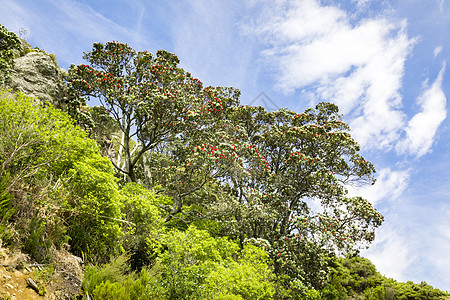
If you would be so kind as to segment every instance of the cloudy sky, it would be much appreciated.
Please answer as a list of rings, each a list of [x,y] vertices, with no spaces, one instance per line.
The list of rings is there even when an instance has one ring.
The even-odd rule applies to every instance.
[[[12,31],[26,30],[22,35],[31,44],[56,55],[60,65],[65,69],[72,63],[81,64],[83,52],[91,50],[93,42],[119,41],[127,43],[137,50],[155,51],[163,48],[177,54],[183,67],[208,85],[237,87],[242,91],[241,101],[246,104],[263,105],[270,109],[285,107],[300,112],[322,100],[335,102],[352,128],[352,134],[362,146],[364,157],[376,164],[378,180],[374,186],[350,191],[367,197],[386,216],[386,223],[378,230],[375,243],[362,254],[371,259],[382,274],[403,281],[426,282],[441,289],[450,291],[450,137],[450,124],[447,117],[447,96],[450,92],[447,62],[450,55],[450,2],[445,0],[269,0],[247,0],[223,1],[205,0],[177,1],[115,0],[2,0],[0,23]]]

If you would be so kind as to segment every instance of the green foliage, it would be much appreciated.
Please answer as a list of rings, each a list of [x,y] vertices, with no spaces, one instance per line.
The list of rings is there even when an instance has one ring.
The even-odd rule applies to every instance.
[[[7,173],[0,178],[0,218],[3,219],[9,209],[11,205],[11,203],[12,195],[6,190],[9,186],[9,174]]]
[[[64,112],[55,109],[47,104],[40,104],[35,100],[20,93],[13,94],[3,89],[0,93],[0,131],[1,137],[0,141],[1,173],[8,171],[11,175],[11,186],[20,181],[31,177],[36,178],[49,177],[50,173],[56,176],[64,174],[73,164],[84,156],[95,155],[98,151],[97,145],[92,141],[86,138],[86,134],[73,126],[72,121]]]
[[[350,297],[358,297],[362,299],[373,300],[382,300],[386,299],[399,300],[432,300],[445,299],[450,295],[442,291],[435,289],[424,282],[420,284],[415,284],[410,281],[403,283],[384,277],[377,272],[375,266],[367,259],[360,257],[354,257],[350,258],[336,258],[330,273],[330,279],[326,287],[321,291],[323,299],[347,299]]]
[[[243,250],[240,258],[236,260],[229,260],[225,263],[220,265],[207,276],[203,285],[199,293],[199,299],[271,299],[275,293],[275,289],[271,281],[272,277],[267,265],[268,257],[264,250],[248,244]]]
[[[0,87],[9,81],[10,77],[10,70],[14,65],[14,50],[20,50],[21,46],[20,41],[16,34],[7,30],[4,26],[0,24]]]
[[[205,231],[198,230],[191,226],[184,232],[176,230],[170,231],[165,237],[163,243],[168,249],[158,257],[157,262],[160,268],[160,274],[159,276],[168,298],[175,299],[185,299],[194,293],[200,284],[202,284],[204,279],[215,267],[223,262],[226,256],[236,255],[239,247],[225,238],[216,239],[212,237]]]
[[[156,268],[158,280],[164,288],[166,297],[170,299],[271,299],[275,291],[271,281],[271,273],[267,263],[267,255],[264,250],[251,245],[246,246],[240,253],[238,245],[225,238],[214,238],[204,231],[191,226],[184,232],[173,230],[168,233],[164,241],[167,250],[158,257]]]
[[[17,209],[11,206],[12,200],[12,195],[8,192],[7,188],[9,187],[9,175],[10,174],[6,173],[0,177],[0,246],[3,242],[8,243],[10,236],[8,222]]]
[[[113,118],[109,114],[105,107],[101,106],[95,106],[88,109],[87,108],[87,112],[90,116],[92,120],[92,126],[88,132],[92,138],[96,140],[102,148],[104,154],[110,151],[113,135],[119,131],[119,129],[116,124]]]
[[[109,263],[104,264],[102,267],[96,266],[92,266],[86,267],[84,277],[82,284],[83,290],[88,292],[91,294],[93,293],[94,289],[102,283],[108,281],[114,283],[123,281],[125,272],[129,271],[128,270],[127,261],[127,256],[119,256],[115,259],[111,259]]]
[[[1,163],[0,176],[5,172],[11,173],[11,181],[8,190],[17,181],[22,178],[26,178],[35,174],[37,169],[42,162],[42,155],[44,151],[47,138],[42,132],[53,126],[47,123],[48,119],[43,118],[45,109],[39,106],[34,104],[32,99],[21,94],[13,95],[3,89],[0,93],[0,151]]]
[[[39,245],[39,240],[44,240],[53,244],[61,245],[64,241],[64,236],[55,233],[64,231],[57,229],[60,224],[54,224],[60,220],[58,216],[59,212],[52,208],[55,204],[59,205],[60,193],[52,193],[55,182],[51,179],[59,175],[52,170],[52,166],[56,166],[56,161],[70,151],[57,142],[64,136],[71,139],[70,121],[64,114],[48,106],[38,104],[34,100],[19,93],[12,94],[2,89],[0,93],[0,153],[1,161],[0,176],[11,175],[6,189],[14,195],[12,203],[15,213],[12,219],[17,221],[14,226],[21,240],[26,242],[28,249],[40,250],[35,252],[41,258],[48,257],[46,253],[41,253],[42,249],[49,248],[44,244]],[[39,229],[40,237],[29,230]],[[20,242],[16,240],[15,244],[20,247]],[[52,232],[51,236],[46,234]]]
[[[52,281],[54,273],[54,268],[51,264],[40,269],[37,269],[33,271],[32,277],[38,288],[38,294],[42,296],[43,295],[45,295],[47,291],[46,286]]]
[[[126,288],[125,286],[120,283],[116,282],[112,283],[108,281],[104,282],[103,282],[95,288],[95,289],[92,293],[95,299],[122,299],[120,300],[130,299],[130,298],[127,293]]]
[[[127,264],[127,258],[123,255],[115,259],[111,259],[110,263],[105,264],[101,266],[87,267],[85,273],[83,283],[82,281],[83,290],[96,299],[130,299],[134,300],[157,299],[165,299],[160,297],[162,295],[160,287],[158,288],[154,278],[145,268],[138,274],[129,271]]]
[[[396,290],[395,294],[397,299],[401,300],[420,299],[443,299],[444,296],[449,296],[449,294],[443,292],[430,286],[425,282],[419,283],[421,284],[416,284],[410,281],[405,283],[401,283],[396,286]]]
[[[19,226],[25,248],[32,252],[36,249],[49,249],[54,246],[60,247],[67,242],[67,235],[69,236],[72,249],[78,255],[85,253],[94,259],[116,253],[122,249],[117,241],[122,236],[121,227],[121,206],[119,192],[113,169],[108,159],[101,156],[99,149],[95,142],[87,138],[86,133],[74,126],[69,116],[65,113],[50,106],[37,103],[32,99],[19,93],[13,95],[3,90],[0,96],[0,150],[1,164],[0,175],[10,173],[11,177],[8,188],[18,194],[12,204],[17,210],[17,216],[23,224]],[[24,184],[30,186],[26,196],[21,192]],[[41,259],[49,255],[38,255]]]
[[[91,65],[70,66],[67,81],[75,95],[97,98],[108,111],[123,135],[120,152],[124,156],[112,159],[117,169],[128,177],[130,181],[137,182],[136,167],[139,161],[146,152],[162,144],[178,133],[193,125],[186,122],[187,113],[190,108],[195,107],[200,100],[198,96],[201,86],[200,82],[182,69],[178,67],[179,61],[175,55],[162,50],[157,52],[156,57],[147,51],[137,52],[124,43],[110,42],[105,44],[95,43],[92,50],[83,56]],[[130,144],[132,137],[137,139],[139,150],[133,153]],[[125,160],[122,167],[122,158]]]
[[[166,250],[158,256],[156,264],[150,269],[143,268],[138,277],[137,273],[130,273],[125,259],[121,257],[102,266],[88,267],[86,270],[82,288],[96,299],[110,299],[113,295],[123,299],[272,299],[275,291],[272,281],[272,274],[267,264],[268,255],[263,249],[248,244],[241,252],[238,245],[224,238],[214,238],[204,231],[191,226],[185,231],[170,230],[163,240]]]
[[[140,270],[142,267],[150,265],[158,253],[161,245],[158,241],[161,232],[163,220],[160,215],[160,210],[158,206],[161,199],[151,192],[136,183],[128,183],[120,191],[123,206],[122,210],[127,223],[125,224],[125,235],[123,239],[124,250],[130,255],[130,265],[133,270]]]
[[[72,192],[68,203],[71,208],[71,215],[67,217],[68,229],[68,233],[71,238],[70,243],[73,251],[79,255],[83,252],[88,255],[92,259],[100,259],[109,255],[118,254],[121,249],[121,245],[116,242],[122,237],[121,225],[122,219],[120,197],[116,179],[113,172],[112,167],[108,159],[97,154],[81,161],[75,162],[72,168],[68,171],[67,188]]]
[[[27,230],[28,234],[25,238],[23,242],[23,249],[28,253],[36,260],[42,262],[49,262],[50,258],[49,248],[51,247],[52,241],[46,238],[46,227],[45,220],[41,218],[35,217],[29,222]]]

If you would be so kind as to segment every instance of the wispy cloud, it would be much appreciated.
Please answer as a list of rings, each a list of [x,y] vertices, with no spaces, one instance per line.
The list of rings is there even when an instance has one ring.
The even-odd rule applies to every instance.
[[[362,251],[362,256],[369,258],[374,265],[376,265],[378,271],[385,276],[401,281],[405,281],[411,279],[408,273],[408,268],[415,263],[417,258],[408,246],[408,242],[407,238],[402,231],[395,227],[393,222],[389,224],[385,224],[377,231],[377,235],[375,241],[368,250]]]
[[[174,50],[179,56],[186,69],[203,80],[208,84],[244,88],[251,85],[248,74],[252,72],[251,45],[247,40],[242,38],[238,24],[240,16],[235,12],[244,9],[238,2],[196,0],[192,1],[180,1],[170,6],[171,14],[173,18],[169,26],[174,45]]]
[[[90,51],[93,42],[103,42],[111,40],[119,40],[125,42],[143,41],[138,31],[128,29],[130,24],[123,25],[115,22],[94,9],[90,6],[82,2],[71,0],[48,0],[47,6],[42,6],[34,1],[24,1],[18,4],[17,1],[6,0],[2,5],[9,14],[5,14],[6,22],[19,28],[24,27],[28,33],[27,37],[32,41],[39,43],[39,47],[49,52],[56,53],[58,58],[62,60],[62,65],[67,65],[80,62],[83,51]],[[139,14],[135,19],[139,22]]]
[[[366,5],[372,1],[374,0],[352,0],[352,1],[357,3],[358,6],[362,7]]]
[[[362,251],[363,256],[369,258],[383,275],[394,278],[398,280],[411,280],[407,269],[416,261],[415,249],[406,237],[403,219],[408,215],[397,210],[396,207],[403,205],[401,197],[408,185],[410,178],[410,170],[393,170],[388,167],[380,170],[377,174],[377,180],[375,185],[355,188],[349,187],[349,196],[358,195],[368,199],[373,205],[383,203],[384,210],[380,212],[385,213],[386,222],[376,232],[376,237],[375,242],[371,244],[370,248]]]
[[[417,283],[425,280],[433,286],[447,291],[449,287],[445,285],[450,263],[448,259],[448,254],[450,250],[450,222],[449,205],[440,205],[436,207],[432,207],[422,202],[416,203],[408,197],[401,197],[397,203],[388,207],[385,222],[382,227],[377,230],[375,242],[366,250],[362,250],[362,256],[369,258],[383,275],[402,281],[410,280]]]
[[[263,53],[266,60],[277,72],[277,87],[287,93],[299,91],[311,99],[334,101],[349,118],[351,127],[355,129],[352,134],[365,148],[375,148],[388,150],[393,148],[405,124],[405,116],[401,109],[402,98],[399,92],[401,88],[405,61],[416,41],[408,37],[405,21],[389,19],[385,17],[369,18],[361,18],[357,24],[352,23],[350,13],[333,6],[325,6],[314,0],[303,0],[301,1],[279,1],[272,18],[265,18],[262,25],[252,32],[264,39],[270,46]]]
[[[417,101],[421,108],[421,112],[417,113],[409,122],[405,130],[406,132],[406,138],[397,144],[397,150],[401,153],[407,153],[419,157],[430,151],[438,129],[440,125],[446,118],[446,97],[442,89],[443,76],[445,72],[446,65],[445,61],[436,79],[431,86],[427,87],[418,99]]]
[[[395,201],[403,192],[407,186],[409,181],[409,170],[393,170],[390,168],[383,168],[377,172],[376,181],[374,185],[359,187],[348,187],[350,197],[351,196],[358,195],[364,197],[374,205],[384,200],[388,202]]]
[[[448,258],[448,253],[450,253],[450,205],[443,205],[439,211],[444,212],[440,217],[439,221],[436,227],[437,228],[435,237],[437,238],[429,244],[430,246],[428,250],[429,256],[431,263],[437,271],[435,275],[436,279],[443,278],[448,278],[448,271],[450,268],[450,261]],[[448,286],[446,290],[450,289]]]
[[[27,9],[23,6],[17,3],[17,1],[11,0],[5,0],[2,4],[2,9],[0,12],[1,24],[7,27],[7,29],[16,32],[20,29],[24,28],[23,29],[27,30],[27,35],[29,35],[30,28],[33,21]]]
[[[433,54],[435,58],[436,57],[441,53],[443,48],[441,47],[443,46],[438,46],[433,50]]]
[[[443,12],[444,8],[444,6],[445,0],[437,0],[437,4],[438,2],[440,12]]]

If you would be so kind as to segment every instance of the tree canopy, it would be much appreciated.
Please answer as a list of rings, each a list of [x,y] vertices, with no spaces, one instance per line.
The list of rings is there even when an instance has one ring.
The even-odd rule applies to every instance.
[[[70,67],[66,77],[69,105],[58,109],[19,93],[0,90],[0,246],[18,247],[39,263],[48,263],[64,249],[83,258],[86,267],[82,284],[83,292],[94,299],[331,299],[440,299],[448,295],[425,284],[399,283],[380,275],[369,261],[358,256],[359,249],[370,244],[384,218],[365,198],[348,195],[348,186],[374,184],[375,167],[362,157],[358,143],[354,140],[336,105],[324,101],[300,113],[285,109],[269,112],[264,108],[241,104],[239,90],[229,87],[207,87],[179,66],[181,61],[173,54],[160,49],[156,54],[134,50],[124,43],[110,42],[105,44],[97,43],[83,56],[89,64]],[[85,100],[98,100],[102,106],[88,107]],[[4,50],[5,29],[1,27],[3,38],[0,51]],[[9,46],[14,44],[14,36],[7,34]]]
[[[373,241],[375,228],[382,224],[383,218],[363,197],[347,197],[347,184],[373,184],[374,166],[359,154],[359,146],[350,135],[348,125],[344,123],[336,105],[324,102],[300,114],[284,109],[268,113],[264,108],[240,105],[239,92],[232,88],[204,87],[200,81],[179,67],[178,57],[166,51],[158,51],[155,56],[147,52],[137,52],[124,43],[111,42],[106,44],[95,44],[92,50],[83,56],[91,65],[70,66],[68,81],[77,95],[97,98],[110,114],[120,132],[120,150],[111,159],[117,170],[126,175],[129,181],[139,182],[172,199],[171,203],[159,204],[166,214],[166,221],[188,224],[206,219],[218,222],[218,233],[237,238],[241,244],[250,239],[268,242],[267,250],[274,264],[276,275],[285,276],[287,286],[294,282],[300,287],[321,287],[325,278],[323,271],[330,253],[354,253],[363,244]]]
[[[69,84],[80,96],[95,97],[106,108],[120,130],[121,137],[120,146],[117,156],[111,159],[116,169],[127,176],[128,180],[136,182],[137,178],[136,171],[138,163],[147,151],[162,147],[173,139],[179,133],[195,127],[195,123],[187,120],[190,110],[197,110],[207,96],[202,90],[201,82],[182,69],[178,67],[179,61],[176,56],[166,51],[160,50],[155,56],[148,52],[144,51],[137,52],[124,43],[111,42],[106,44],[96,43],[91,51],[83,56],[91,65],[71,66],[69,70]],[[134,149],[130,149],[132,138],[138,143]]]

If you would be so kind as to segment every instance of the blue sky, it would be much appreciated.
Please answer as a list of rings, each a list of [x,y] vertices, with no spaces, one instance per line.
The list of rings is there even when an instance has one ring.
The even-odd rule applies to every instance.
[[[72,63],[83,63],[82,53],[91,49],[93,42],[119,41],[127,43],[137,50],[155,51],[163,49],[176,53],[185,69],[208,85],[237,87],[242,91],[241,102],[262,105],[265,100],[258,96],[262,91],[274,106],[285,107],[299,112],[323,100],[338,104],[345,119],[351,126],[353,135],[362,146],[363,155],[377,167],[377,184],[364,188],[350,188],[350,193],[364,195],[385,215],[386,221],[378,231],[375,243],[362,254],[371,259],[382,274],[403,281],[426,282],[444,290],[450,291],[450,168],[450,126],[447,116],[447,96],[450,92],[447,62],[450,54],[450,3],[445,0],[295,0],[270,0],[221,1],[203,0],[181,1],[95,0],[2,0],[0,23],[15,32],[22,28],[28,32],[24,36],[30,44],[55,54],[61,67],[66,68]]]

